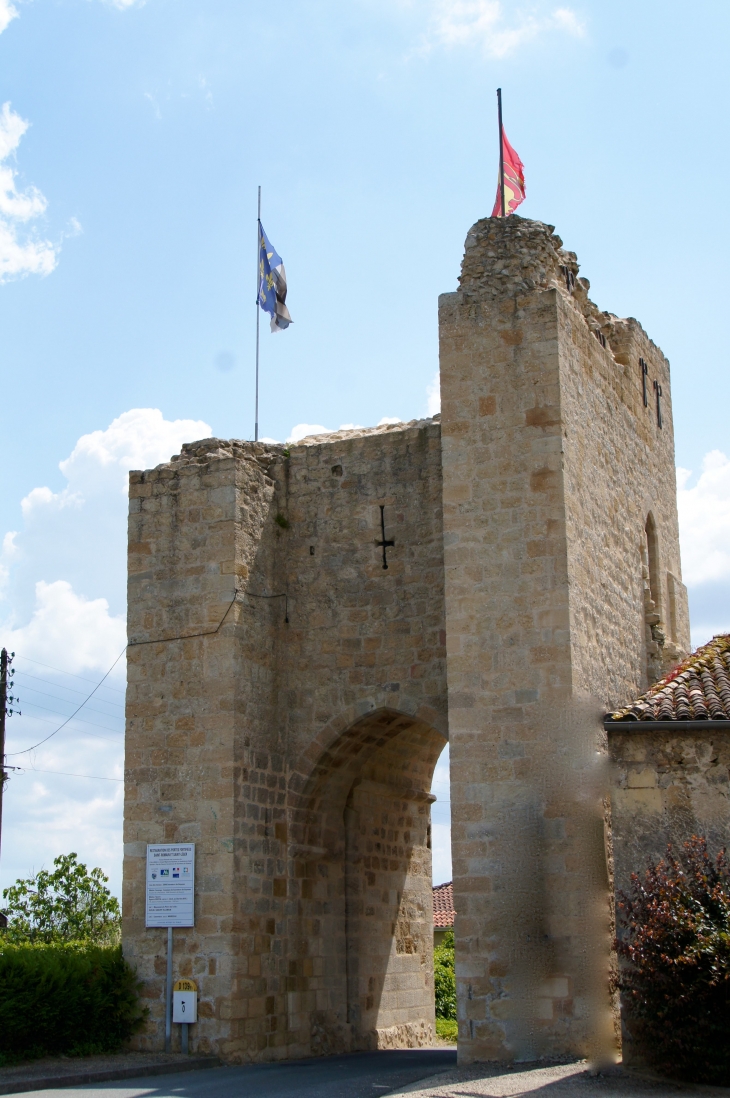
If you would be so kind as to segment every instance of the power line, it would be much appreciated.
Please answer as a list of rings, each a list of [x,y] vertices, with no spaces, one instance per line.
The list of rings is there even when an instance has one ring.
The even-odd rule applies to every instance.
[[[121,742],[118,738],[114,739],[110,736],[100,736],[96,733],[89,732],[85,729],[79,728],[73,730],[80,734],[99,739],[105,742],[111,743],[120,746]],[[32,720],[50,724],[56,724],[57,722],[46,718],[42,718],[35,715],[28,714],[28,717]],[[122,736],[123,732],[118,732],[116,736]],[[100,727],[93,724],[92,727]]]
[[[117,738],[115,739],[110,735],[99,736],[98,733],[93,733],[78,727],[75,731],[81,734],[102,740],[109,743],[115,743],[118,747],[121,741]],[[55,725],[58,721],[40,717],[34,714],[27,714],[28,718],[34,721]],[[115,734],[118,737],[123,735],[122,731]],[[93,724],[92,727],[100,727]],[[81,718],[76,719],[80,721]]]
[[[61,689],[67,692],[82,695],[84,692],[39,676],[32,675],[26,672],[20,671],[19,674],[23,681],[30,679]],[[115,707],[123,710],[125,705],[121,702],[116,702],[102,698],[97,699],[103,704]],[[27,689],[33,690],[42,693],[39,689],[30,685]],[[47,695],[51,697],[57,695]]]
[[[123,734],[122,730],[110,728],[109,726],[102,726],[95,722],[90,722],[86,721],[82,718],[76,718],[81,723],[89,724],[94,727],[106,730],[119,735]],[[60,713],[55,709],[50,709],[37,703],[33,703],[28,701],[23,701],[24,708],[30,707],[41,709],[46,712],[55,713],[59,716],[65,715]],[[44,719],[42,718],[34,718],[37,719]]]
[[[109,669],[100,681],[75,710],[56,730],[31,747],[17,752],[7,753],[8,757],[15,756],[33,751],[54,736],[70,723],[102,685],[129,647],[148,644],[169,642],[217,634],[225,621],[239,594],[239,590],[235,588],[234,594],[219,623],[214,629],[193,633],[147,640],[131,641],[126,645]],[[31,660],[27,657],[20,657],[42,666],[59,671],[59,669]],[[253,597],[271,598],[288,597],[285,595],[275,595],[271,596],[262,595]],[[288,623],[288,613],[285,609],[285,619]],[[64,674],[73,674],[68,672],[60,671]],[[105,727],[93,724],[94,727]],[[83,678],[81,675],[72,677]],[[34,706],[38,708],[46,708],[39,706]],[[93,722],[82,722],[91,724]],[[245,595],[248,592],[241,592]]]
[[[28,657],[18,655],[16,659],[22,659],[35,664],[58,672],[65,675],[76,678],[86,682],[95,682],[92,679],[69,672],[41,662],[33,660]],[[106,686],[105,689],[124,694],[126,691],[110,686]],[[113,668],[120,657],[119,656],[112,666]],[[106,678],[109,672],[103,677]],[[105,681],[102,678],[101,682]]]
[[[49,770],[43,770],[32,767],[15,767],[14,770],[24,773],[37,773],[50,774],[62,776],[68,776],[80,778],[91,778],[97,780],[104,780],[123,783],[124,779],[121,779],[97,775],[79,774]]]
[[[107,672],[86,698],[81,703],[73,713],[53,732],[33,746],[18,752],[8,753],[9,755],[16,756],[34,750],[54,736],[68,724],[84,706],[89,699],[93,696],[105,680],[125,653],[127,646],[125,647],[116,659]]]

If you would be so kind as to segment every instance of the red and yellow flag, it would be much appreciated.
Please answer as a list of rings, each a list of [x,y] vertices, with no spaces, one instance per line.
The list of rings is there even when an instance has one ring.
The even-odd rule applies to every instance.
[[[518,155],[509,142],[503,129],[502,138],[504,169],[504,185],[506,216],[512,214],[525,199],[526,193],[524,174],[524,167]],[[491,217],[503,216],[500,179],[498,180],[496,200]]]

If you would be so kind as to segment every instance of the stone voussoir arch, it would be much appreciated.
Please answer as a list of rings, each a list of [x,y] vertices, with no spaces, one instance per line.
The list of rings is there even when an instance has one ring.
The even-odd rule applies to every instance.
[[[288,805],[289,872],[297,902],[297,933],[292,945],[310,975],[303,984],[312,1050],[322,1053],[359,1049],[427,1045],[433,1040],[433,998],[431,861],[430,788],[434,765],[448,742],[438,713],[428,706],[391,705],[392,692],[383,691],[347,708],[326,724],[308,747],[299,771],[290,778]]]

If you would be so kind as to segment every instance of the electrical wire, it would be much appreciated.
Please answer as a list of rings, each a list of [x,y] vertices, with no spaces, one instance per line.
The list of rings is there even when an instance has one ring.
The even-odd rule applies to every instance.
[[[56,724],[57,721],[41,717],[35,714],[27,714],[26,715],[30,720],[51,724]],[[81,717],[76,719],[80,723],[86,723],[91,725],[91,727],[98,728],[104,727],[88,722],[82,721]],[[119,742],[114,740],[109,736],[105,736],[101,737],[97,736],[94,738],[100,738],[108,741],[109,742]],[[79,732],[85,735],[94,735],[93,733],[89,733],[84,729],[78,729]],[[113,734],[117,736],[123,735],[123,731],[120,730]],[[27,703],[32,705],[34,703]]]
[[[91,778],[97,780],[104,780],[123,783],[124,779],[120,779],[97,775],[79,774],[49,770],[43,770],[33,767],[15,767],[14,770],[24,773],[38,773],[81,778]]]
[[[233,596],[223,616],[215,629],[188,634],[129,642],[100,681],[75,710],[62,724],[46,737],[31,747],[15,752],[7,752],[5,757],[13,757],[30,752],[48,741],[70,723],[102,685],[129,647],[187,639],[217,634],[225,621],[237,598],[239,593],[245,594],[248,592],[241,592],[236,588]],[[271,598],[288,597],[285,595],[268,596],[264,595],[255,597]],[[37,708],[46,708],[33,703],[27,703]],[[61,670],[44,664],[38,664],[56,670]],[[288,609],[285,609],[286,619],[288,623]],[[105,727],[86,722],[90,724],[94,727]],[[29,662],[38,663],[38,661],[29,660]],[[18,658],[29,659],[27,656]],[[284,605],[288,608],[288,602]],[[65,674],[73,674],[61,671]],[[41,720],[44,718],[33,718]],[[73,676],[79,678],[83,676]]]
[[[119,746],[121,742],[119,738],[114,739],[111,735],[100,735],[83,728],[78,728],[74,730],[82,735],[101,740],[105,742],[115,744]],[[57,721],[46,718],[42,718],[36,715],[27,714],[32,720],[53,725],[57,724]],[[120,732],[116,734],[118,738],[124,734]]]
[[[90,693],[71,715],[53,732],[36,744],[31,747],[20,751],[7,753],[7,757],[15,756],[30,752],[49,740],[64,728],[77,714],[97,691],[125,653],[127,646],[125,647],[100,681]]]
[[[38,666],[45,667],[65,675],[79,679],[86,682],[94,682],[94,680],[57,668],[21,655],[17,655],[15,659],[22,659],[35,664]],[[114,691],[123,695],[125,691],[119,689],[108,685],[105,689]]]
[[[58,709],[54,709],[29,701],[23,701],[24,708],[28,707],[40,709],[46,712],[54,713],[58,716],[65,716]],[[96,722],[92,722],[86,721],[82,718],[77,718],[80,723],[83,723],[120,735],[122,730],[100,725]],[[107,716],[112,716],[109,714],[103,714]],[[62,701],[65,699],[59,699]]]
[[[31,675],[20,670],[17,681],[29,679],[40,682],[46,685],[54,686],[67,692],[84,696],[85,692],[64,685],[38,676]],[[103,704],[108,706],[112,706],[123,710],[124,706],[122,702],[115,702],[101,698],[97,699]],[[44,693],[33,685],[25,687],[38,693]],[[55,697],[59,700],[70,700],[58,698],[58,696],[49,694],[48,697]]]

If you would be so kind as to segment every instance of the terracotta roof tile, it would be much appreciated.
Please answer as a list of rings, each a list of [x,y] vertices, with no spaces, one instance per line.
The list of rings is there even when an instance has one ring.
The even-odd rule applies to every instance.
[[[634,703],[611,714],[612,721],[669,721],[730,720],[730,634],[716,636],[676,667]]]
[[[455,914],[453,900],[453,889],[452,882],[433,887],[434,926],[439,929],[447,929],[453,927]]]

